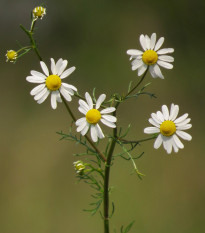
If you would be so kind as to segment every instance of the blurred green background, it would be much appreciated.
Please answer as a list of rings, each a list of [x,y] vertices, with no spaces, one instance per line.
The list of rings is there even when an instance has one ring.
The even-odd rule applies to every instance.
[[[198,233],[205,232],[204,214],[205,204],[205,193],[204,120],[205,80],[204,76],[205,52],[205,1],[172,0],[168,1],[156,0],[139,1],[135,0],[124,1],[120,0],[81,0],[59,1],[46,1],[47,15],[36,23],[38,28],[35,35],[38,42],[40,51],[46,63],[50,64],[50,56],[56,60],[61,57],[69,60],[69,66],[77,66],[76,70],[66,81],[76,86],[81,93],[97,88],[97,95],[105,92],[108,96],[114,92],[123,93],[131,80],[138,80],[136,72],[131,71],[131,65],[126,50],[133,48],[140,48],[139,41],[140,34],[149,34],[156,32],[158,37],[165,36],[164,47],[174,47],[174,70],[162,70],[166,80],[153,79],[148,75],[145,82],[153,82],[147,89],[157,95],[157,99],[151,99],[147,96],[142,96],[136,100],[129,101],[119,109],[119,124],[126,126],[131,122],[132,128],[129,137],[136,140],[147,136],[143,134],[144,127],[148,126],[148,119],[151,113],[157,111],[164,104],[174,103],[180,105],[180,115],[189,112],[194,127],[188,132],[194,137],[191,142],[184,142],[185,148],[176,154],[167,155],[163,149],[153,150],[153,142],[144,143],[136,149],[136,154],[146,151],[144,155],[137,163],[139,170],[147,175],[141,182],[132,172],[132,164],[117,158],[111,172],[111,184],[115,187],[111,195],[116,205],[116,212],[111,221],[111,232],[120,232],[121,224],[126,225],[135,219],[135,224],[130,232],[185,233]],[[2,85],[0,102],[1,110],[0,196],[0,233],[54,233],[83,232],[90,233],[103,232],[102,220],[98,214],[93,217],[83,211],[91,200],[90,195],[92,193],[89,187],[82,183],[77,184],[72,163],[77,159],[72,155],[83,150],[68,141],[60,141],[56,132],[61,130],[65,132],[69,129],[70,117],[61,103],[55,111],[50,108],[50,98],[41,105],[36,104],[29,92],[35,86],[25,81],[31,70],[40,70],[39,62],[33,51],[20,59],[16,64],[6,63],[4,55],[8,49],[18,50],[16,40],[23,44],[28,44],[28,39],[20,29],[19,24],[29,27],[31,10],[43,2],[22,0],[0,0],[1,12],[1,80]],[[78,106],[76,98],[71,104],[74,109]],[[103,126],[104,132],[110,131]],[[78,118],[82,115],[76,112]]]

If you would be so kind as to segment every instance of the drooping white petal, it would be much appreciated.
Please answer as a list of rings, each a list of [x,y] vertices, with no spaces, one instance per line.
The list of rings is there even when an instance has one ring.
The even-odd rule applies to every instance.
[[[164,77],[158,65],[156,64],[154,65],[153,66],[154,72],[156,75],[158,77],[162,79],[164,79]],[[151,69],[151,66],[150,67]]]
[[[169,111],[166,105],[163,105],[162,108],[162,112],[165,120],[168,120],[169,118]]]
[[[171,107],[170,115],[169,120],[174,121],[176,118],[178,114],[179,110],[179,106],[177,105],[172,104]]]
[[[62,83],[62,86],[64,86],[64,88],[69,89],[73,89],[71,90],[77,91],[77,88],[74,86],[66,83]]]
[[[90,126],[89,123],[86,122],[86,126],[84,128],[81,132],[82,135],[84,136],[88,131]]]
[[[117,121],[117,118],[115,116],[107,115],[102,115],[102,118],[108,121],[113,122],[113,123]]]
[[[62,79],[63,79],[69,76],[76,68],[74,67],[72,67],[64,71],[60,77]]]
[[[138,72],[138,76],[140,76],[146,71],[147,67],[146,63],[145,65],[144,63],[140,68],[139,66]]]
[[[175,153],[176,153],[180,150],[179,149],[176,144],[174,140],[173,139],[172,145]]]
[[[91,97],[89,93],[87,92],[86,91],[85,96],[86,100],[90,109],[94,108],[93,107],[93,102]]]
[[[32,89],[30,93],[31,95],[35,95],[39,93],[40,91],[44,89],[45,85],[46,84],[41,84],[37,86]]]
[[[114,128],[116,128],[116,125],[112,122],[110,122],[102,118],[100,120],[101,122],[109,127]]]
[[[158,55],[170,53],[173,53],[174,51],[174,49],[172,48],[165,48],[161,49],[158,51],[157,52]]]
[[[40,61],[40,64],[43,71],[46,75],[48,77],[49,76],[49,72],[47,67],[45,63],[42,61]]]
[[[57,74],[58,76],[62,76],[61,75],[65,69],[68,63],[68,61],[67,60],[63,60],[63,62],[62,62]]]
[[[190,141],[192,138],[193,137],[189,134],[183,131],[177,130],[176,133],[178,136],[185,140],[186,140]]]
[[[154,49],[156,51],[161,47],[164,41],[164,37],[161,37],[157,42]]]
[[[95,127],[95,125],[91,125],[91,137],[94,142],[97,142],[98,138],[97,131]]]
[[[80,126],[83,122],[86,122],[86,118],[84,117],[83,117],[79,119],[75,122],[76,126]]]
[[[45,80],[47,77],[43,74],[37,71],[32,70],[30,73],[31,73],[31,75],[41,78]]]
[[[43,95],[47,92],[47,88],[44,87],[44,89],[42,89],[39,93],[34,96],[34,100],[38,101],[38,100],[42,98]]]
[[[148,127],[144,129],[144,133],[149,134],[159,133],[160,131],[160,129],[156,127]]]
[[[78,132],[82,131],[85,127],[87,123],[88,122],[84,121],[77,127],[76,131],[77,129],[77,133]]]
[[[45,81],[45,79],[43,78],[38,77],[34,76],[27,76],[26,79],[28,82],[35,83],[44,83]]]
[[[98,125],[100,124],[96,124],[95,126],[96,128],[97,134],[100,139],[104,138],[104,135],[102,131],[100,126]]]
[[[158,64],[153,65],[149,66],[149,70],[151,75],[153,78],[157,78],[158,76],[154,70],[154,67]]]
[[[157,149],[160,147],[163,141],[162,139],[162,135],[160,133],[154,143],[154,148]]]
[[[146,43],[145,38],[143,34],[141,34],[140,37],[140,43],[142,47],[144,50],[144,51],[147,50],[146,45]]]
[[[60,103],[62,102],[62,98],[61,97],[60,92],[58,93],[56,98],[57,102],[61,102]]]
[[[46,90],[48,91],[36,102],[39,104],[43,103],[46,99],[50,93],[50,90]]]
[[[142,51],[135,49],[129,49],[131,50],[127,50],[127,54],[129,55],[136,56],[141,55],[144,53]]]
[[[56,67],[55,62],[53,58],[51,58],[51,70],[53,75],[56,75],[57,74],[56,69]]]
[[[172,56],[162,55],[157,57],[159,58],[157,59],[167,62],[174,62],[174,58]]]
[[[62,85],[61,86],[59,90],[61,91],[63,89],[69,93],[70,95],[74,95],[74,91],[73,90]]]
[[[109,107],[105,109],[104,109],[101,111],[100,112],[101,114],[105,114],[110,113],[115,111],[117,109],[114,107]]]
[[[173,138],[171,137],[167,137],[163,136],[163,144],[164,148],[167,152],[169,155],[172,151],[172,146],[173,142],[172,144]]]
[[[162,113],[160,112],[162,111],[157,111],[157,116],[160,120],[162,123],[164,121],[164,117]]]
[[[150,48],[152,50],[153,50],[156,42],[156,33],[154,33],[151,35]]]
[[[53,109],[56,109],[57,107],[57,97],[58,91],[53,91],[51,94],[51,105]]]
[[[72,100],[71,96],[67,90],[63,88],[62,89],[61,87],[60,92],[67,101],[71,101]]]
[[[106,97],[106,95],[105,94],[101,94],[97,100],[96,103],[96,109],[98,109],[104,101]]]
[[[167,69],[172,69],[173,67],[173,65],[169,63],[159,60],[158,59],[157,64]]]
[[[175,124],[182,122],[188,117],[188,113],[185,114],[175,120],[174,123],[177,123]]]
[[[136,70],[144,65],[143,61],[141,60],[135,59],[134,61],[133,59],[132,65],[132,69],[133,71]]]
[[[175,143],[178,148],[183,149],[184,147],[184,146],[178,137],[174,134],[173,133],[173,138]]]

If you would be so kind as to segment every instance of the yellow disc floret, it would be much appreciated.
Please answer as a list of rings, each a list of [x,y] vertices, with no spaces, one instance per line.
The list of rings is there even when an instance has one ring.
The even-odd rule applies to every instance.
[[[42,18],[46,13],[46,9],[43,7],[39,6],[39,7],[34,8],[33,12],[33,16],[34,18],[38,18],[42,19]]]
[[[153,50],[147,50],[143,53],[142,58],[143,62],[148,65],[152,65],[156,63],[158,59],[158,54]]]
[[[169,120],[167,120],[163,122],[160,126],[160,130],[161,134],[167,137],[171,136],[172,135],[176,132],[176,127],[174,122]]]
[[[46,85],[49,90],[54,91],[58,90],[60,88],[61,84],[61,78],[59,76],[55,75],[51,75],[47,77],[46,81]]]
[[[7,61],[14,62],[17,58],[17,52],[13,50],[9,50],[8,52],[7,50],[6,58],[7,56]]]
[[[92,109],[88,111],[86,115],[86,119],[88,123],[93,124],[97,124],[101,118],[101,113],[96,109]]]

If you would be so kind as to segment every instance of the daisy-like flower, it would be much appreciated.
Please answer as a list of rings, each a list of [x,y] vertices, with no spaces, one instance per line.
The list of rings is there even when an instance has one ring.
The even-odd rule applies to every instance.
[[[162,111],[157,111],[156,113],[152,113],[150,118],[149,121],[153,126],[154,127],[148,127],[144,129],[144,133],[151,134],[159,133],[158,137],[157,138],[154,143],[154,148],[157,149],[161,146],[162,142],[164,147],[164,148],[169,155],[172,151],[172,146],[174,150],[177,153],[179,149],[183,149],[185,147],[184,146],[180,140],[179,137],[183,138],[182,139],[190,141],[193,138],[187,133],[183,131],[189,129],[193,126],[189,123],[191,119],[189,118],[187,113],[178,118],[177,117],[179,110],[179,106],[177,105],[172,104],[171,106],[170,113],[166,105],[162,105]]]
[[[94,109],[94,105],[91,97],[87,91],[85,94],[85,98],[87,102],[87,103],[83,100],[79,100],[79,111],[85,115],[85,117],[81,118],[76,121],[77,131],[78,132],[82,132],[80,133],[84,136],[88,131],[90,127],[91,137],[94,142],[97,142],[98,138],[102,139],[103,137],[104,139],[104,135],[98,123],[100,121],[109,127],[114,128],[116,127],[115,123],[117,120],[117,118],[111,115],[108,115],[108,113],[113,113],[116,109],[113,107],[109,107],[104,109],[100,111],[98,110],[104,101],[106,97],[106,95],[105,94],[101,94],[97,100]]]
[[[74,86],[66,83],[63,83],[62,80],[63,79],[69,76],[75,69],[75,67],[72,67],[66,70],[65,69],[67,65],[68,61],[61,58],[58,60],[56,64],[53,58],[51,58],[51,68],[52,74],[50,74],[46,65],[42,60],[40,63],[41,67],[44,73],[45,74],[32,70],[31,73],[32,76],[29,76],[25,79],[29,82],[34,83],[39,83],[41,84],[37,86],[31,90],[30,95],[34,96],[34,100],[36,100],[38,104],[40,104],[44,102],[50,93],[51,93],[51,105],[53,109],[57,109],[57,102],[62,102],[61,95],[68,101],[72,100],[71,96],[75,93],[73,92],[78,90]]]
[[[149,67],[149,70],[153,78],[159,77],[163,79],[164,79],[164,77],[160,70],[159,66],[163,67],[167,69],[173,69],[173,65],[169,63],[174,61],[174,57],[170,56],[164,54],[174,53],[174,49],[172,48],[168,48],[160,49],[164,41],[164,37],[162,37],[156,42],[156,33],[153,33],[150,38],[146,35],[141,34],[140,39],[140,43],[144,51],[145,52],[135,49],[131,49],[127,51],[127,55],[131,55],[130,60],[134,58],[132,62],[132,70],[137,70],[138,68],[138,76],[141,76]]]
[[[82,174],[85,169],[85,167],[84,163],[80,160],[77,161],[73,163],[73,164],[77,174]]]
[[[43,6],[38,6],[39,7],[35,7],[33,10],[33,17],[36,19],[40,18],[41,20],[43,17],[46,13],[46,8],[42,7]]]
[[[6,59],[7,63],[8,61],[13,62],[17,61],[16,60],[18,55],[16,51],[12,50],[8,50],[6,54],[7,61]]]

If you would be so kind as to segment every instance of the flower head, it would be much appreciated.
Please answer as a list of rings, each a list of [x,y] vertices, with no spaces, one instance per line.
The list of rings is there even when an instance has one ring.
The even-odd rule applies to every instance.
[[[168,48],[160,49],[164,41],[164,37],[162,37],[156,42],[156,33],[153,33],[150,38],[146,35],[141,34],[140,39],[140,43],[144,51],[145,52],[135,49],[131,49],[127,51],[127,55],[131,55],[130,60],[133,59],[132,64],[132,70],[137,70],[138,68],[138,76],[141,76],[149,67],[149,70],[153,78],[159,77],[163,79],[164,77],[161,72],[159,66],[163,67],[167,69],[173,69],[173,65],[169,63],[174,61],[174,59],[172,56],[164,55],[166,54],[175,52],[173,48]]]
[[[189,123],[191,119],[189,118],[187,113],[178,118],[177,117],[179,110],[179,106],[177,105],[172,104],[171,106],[170,113],[166,105],[162,105],[162,111],[157,111],[156,113],[152,113],[150,118],[149,121],[153,126],[154,127],[148,127],[144,129],[144,133],[151,134],[160,133],[155,141],[154,146],[155,149],[158,149],[161,145],[163,143],[164,148],[167,152],[169,155],[172,151],[172,146],[174,150],[177,153],[179,148],[183,150],[184,146],[180,140],[179,137],[183,138],[182,139],[190,141],[193,138],[187,133],[183,131],[186,130],[192,127],[193,126]]]
[[[62,102],[61,95],[68,101],[72,100],[71,96],[75,93],[73,92],[78,90],[74,86],[66,83],[63,83],[62,80],[63,79],[70,75],[75,69],[75,67],[72,67],[66,70],[65,69],[67,65],[68,61],[67,60],[59,59],[56,64],[53,58],[51,58],[51,68],[52,74],[50,74],[46,65],[42,60],[40,63],[41,67],[44,73],[45,74],[32,70],[31,73],[32,76],[29,76],[25,79],[29,82],[34,83],[39,83],[41,84],[32,89],[30,93],[35,98],[33,99],[37,101],[38,104],[42,104],[51,92],[51,105],[54,110],[57,106],[57,102]]]
[[[38,6],[39,7],[35,7],[33,10],[33,17],[36,19],[40,18],[41,20],[43,17],[46,13],[46,8],[42,7],[43,6]]]
[[[77,131],[77,132],[81,132],[82,135],[85,135],[88,131],[90,127],[91,135],[91,137],[94,142],[97,142],[98,138],[102,139],[103,137],[104,139],[104,135],[98,123],[101,121],[101,122],[109,127],[114,128],[116,127],[115,123],[117,120],[115,116],[109,115],[107,114],[114,112],[116,109],[113,107],[109,107],[99,111],[99,109],[101,105],[104,101],[106,97],[106,95],[105,94],[101,94],[97,100],[94,108],[93,100],[92,99],[88,92],[85,93],[85,98],[87,102],[87,103],[83,100],[79,100],[79,111],[85,115],[85,117],[81,118],[76,121]]]
[[[80,160],[77,161],[73,163],[73,164],[76,171],[76,173],[81,174],[82,174],[85,169],[85,167],[84,163]]]
[[[7,61],[14,62],[15,62],[17,58],[18,55],[16,51],[12,50],[8,50],[6,54],[7,60],[5,61],[9,62]]]

